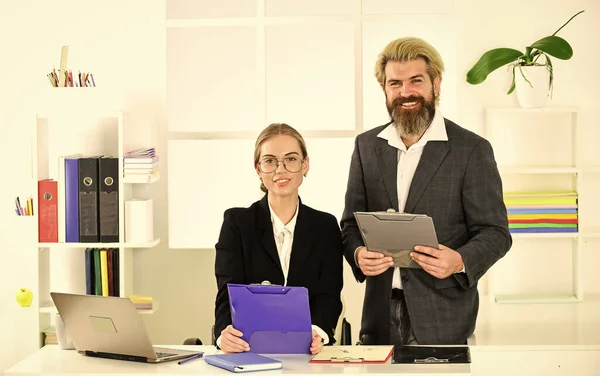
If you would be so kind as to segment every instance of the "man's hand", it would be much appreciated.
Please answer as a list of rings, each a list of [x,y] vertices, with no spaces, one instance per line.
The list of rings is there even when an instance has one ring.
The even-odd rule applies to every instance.
[[[232,325],[228,325],[221,333],[221,340],[220,347],[223,352],[228,353],[236,353],[250,350],[249,344],[247,342],[240,338],[243,334],[238,330],[234,329]]]
[[[431,256],[422,255],[416,252],[411,252],[410,255],[426,272],[437,278],[442,279],[462,270],[464,264],[463,263],[462,256],[456,251],[441,244],[439,244],[439,249],[425,246],[415,246],[414,250]]]
[[[312,341],[310,349],[311,354],[314,355],[318,354],[321,350],[323,346],[323,338],[317,334],[316,330],[312,329]]]
[[[355,257],[357,264],[365,276],[375,276],[385,272],[388,268],[393,266],[393,261],[391,257],[385,257],[382,253],[369,251],[366,247],[359,247],[355,253]]]

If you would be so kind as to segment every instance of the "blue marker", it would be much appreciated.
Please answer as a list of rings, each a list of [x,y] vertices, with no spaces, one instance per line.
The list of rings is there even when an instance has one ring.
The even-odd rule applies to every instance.
[[[201,353],[197,354],[182,360],[178,362],[178,365],[180,365],[192,360],[202,358],[203,354],[204,353]]]

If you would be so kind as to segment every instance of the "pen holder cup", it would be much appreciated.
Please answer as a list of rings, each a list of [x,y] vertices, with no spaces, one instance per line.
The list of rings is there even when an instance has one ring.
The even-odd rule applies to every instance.
[[[56,314],[55,319],[55,326],[57,341],[61,349],[66,350],[70,350],[75,349],[73,342],[68,334],[61,316],[58,314]]]

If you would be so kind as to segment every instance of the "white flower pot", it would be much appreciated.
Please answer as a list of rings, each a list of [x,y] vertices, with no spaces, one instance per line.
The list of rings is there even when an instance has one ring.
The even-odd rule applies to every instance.
[[[549,98],[550,93],[549,84],[550,77],[549,72],[546,66],[517,66],[514,71],[515,77],[516,93],[520,106],[524,108],[543,107],[545,106]],[[525,76],[529,82],[526,81],[523,76]]]

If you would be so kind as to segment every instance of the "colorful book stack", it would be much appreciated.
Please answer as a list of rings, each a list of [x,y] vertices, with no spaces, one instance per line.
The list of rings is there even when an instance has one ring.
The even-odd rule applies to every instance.
[[[153,306],[153,301],[152,297],[146,296],[145,296],[132,295],[128,297],[133,301],[136,308],[136,309],[141,310],[152,310]]]
[[[507,208],[509,224],[509,229],[511,233],[574,233],[578,232],[578,214],[577,203],[578,197],[575,191],[523,191],[519,192],[504,192],[504,201]]]
[[[159,177],[159,158],[156,154],[154,148],[141,148],[127,152],[124,156],[123,176],[126,181],[132,183],[146,183],[156,179]]]
[[[115,296],[120,296],[119,259],[119,250],[110,248],[109,249],[87,248],[85,252],[86,295]]]

